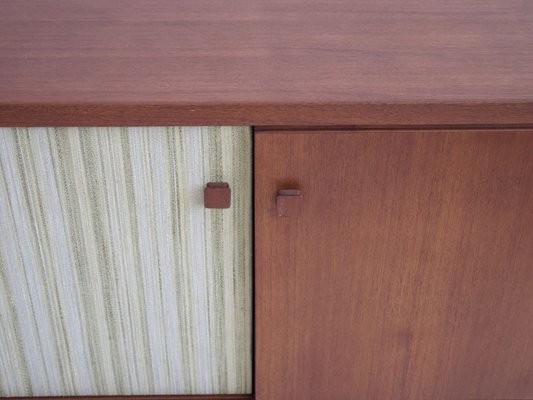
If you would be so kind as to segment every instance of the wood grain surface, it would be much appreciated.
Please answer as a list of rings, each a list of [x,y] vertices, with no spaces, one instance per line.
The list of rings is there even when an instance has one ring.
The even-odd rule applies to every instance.
[[[256,317],[256,400],[285,399],[532,399],[533,391],[533,131],[442,131],[257,133],[255,141]],[[301,215],[279,219],[276,212],[276,192],[287,188],[301,189]]]
[[[533,2],[526,0],[339,0],[334,2],[322,0],[237,0],[229,2],[214,0],[114,0],[3,0],[0,5],[0,126],[25,125],[233,125],[304,125],[491,124],[533,124]]]

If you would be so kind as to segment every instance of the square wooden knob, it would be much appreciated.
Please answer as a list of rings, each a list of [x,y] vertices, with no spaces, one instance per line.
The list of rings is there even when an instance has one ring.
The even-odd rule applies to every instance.
[[[231,204],[231,189],[228,183],[224,182],[208,182],[204,190],[204,206],[207,208],[230,208]]]
[[[295,217],[299,216],[300,212],[301,204],[301,191],[297,189],[283,189],[278,191],[276,199],[276,209],[278,217]]]

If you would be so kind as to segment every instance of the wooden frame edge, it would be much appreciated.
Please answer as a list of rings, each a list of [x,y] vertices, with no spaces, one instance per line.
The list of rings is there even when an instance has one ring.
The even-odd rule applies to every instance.
[[[336,125],[377,126],[480,125],[518,125],[533,124],[533,101],[515,103],[481,103],[477,102],[404,104],[394,103],[319,103],[315,104],[301,103],[267,103],[161,104],[140,103],[136,104],[116,103],[80,104],[75,103],[55,104],[42,103],[30,104],[0,103],[0,126],[5,127],[21,126],[26,127],[93,126],[140,126],[199,125],[296,126],[329,126]]]

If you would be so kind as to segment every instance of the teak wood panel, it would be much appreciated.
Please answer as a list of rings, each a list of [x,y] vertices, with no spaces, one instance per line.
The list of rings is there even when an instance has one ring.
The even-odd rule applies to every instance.
[[[235,0],[228,2],[213,0],[160,0],[155,4],[150,0],[2,0],[0,6],[0,126],[204,125],[288,125],[509,124],[533,124],[533,3],[527,0],[340,0],[333,2],[321,0]]]
[[[255,141],[256,339],[256,396],[257,400],[285,399],[533,399],[533,131],[508,131],[442,131],[257,133]],[[301,189],[300,213],[284,218],[276,216],[276,191],[286,188]]]

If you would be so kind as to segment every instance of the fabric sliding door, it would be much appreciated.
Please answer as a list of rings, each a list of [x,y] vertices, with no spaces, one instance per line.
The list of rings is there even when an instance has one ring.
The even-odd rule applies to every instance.
[[[0,128],[0,396],[20,396],[251,393],[251,130],[247,127],[142,127],[138,128]],[[223,210],[203,208],[203,188],[208,181],[227,181],[232,187],[232,208]]]

